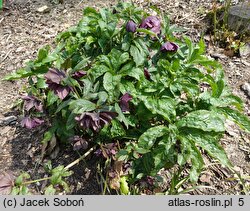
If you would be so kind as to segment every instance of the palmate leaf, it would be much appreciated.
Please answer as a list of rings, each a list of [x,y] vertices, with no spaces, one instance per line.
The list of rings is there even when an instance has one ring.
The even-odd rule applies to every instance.
[[[234,106],[240,111],[242,111],[243,107],[243,103],[241,99],[238,97],[234,95],[230,94],[226,95],[222,95],[218,98],[216,98],[212,97],[210,92],[204,92],[199,96],[201,104],[202,103],[204,103],[210,106],[206,106],[206,108],[211,106],[211,105],[215,107],[221,107]]]
[[[163,125],[158,125],[160,126],[156,126],[149,129],[140,136],[138,140],[138,152],[139,150],[141,154],[143,149],[145,152],[149,151],[153,146],[155,142],[157,139],[158,138],[162,136],[167,135],[169,131],[168,127],[167,127]]]
[[[103,75],[107,72],[110,71],[110,68],[105,65],[101,64],[96,64],[93,68],[88,71],[88,73],[93,80],[95,80],[99,77]]]
[[[238,125],[244,130],[245,130],[250,133],[250,119],[246,116],[238,111],[232,109],[228,107],[224,107],[220,108],[216,108],[215,110],[219,113],[221,113],[225,115],[233,121]]]
[[[115,71],[118,71],[122,64],[126,63],[129,59],[129,54],[126,52],[122,53],[122,52],[116,49],[112,49],[108,56],[109,56],[112,66]]]
[[[176,115],[175,108],[176,102],[171,98],[167,98],[155,99],[152,97],[139,97],[144,103],[147,108],[148,109],[154,114],[158,114],[160,115],[169,122],[173,121]]]
[[[76,114],[80,114],[84,112],[91,111],[92,111],[96,109],[96,104],[93,103],[87,100],[83,99],[79,99],[75,100],[72,100],[69,105],[69,109],[73,111],[72,112]]]
[[[220,144],[219,141],[220,135],[215,133],[208,132],[204,133],[204,131],[195,129],[187,128],[186,129],[182,129],[180,132],[180,136],[185,139],[193,142],[198,146],[202,148],[212,157],[218,160],[219,160],[219,162],[227,167],[232,167],[232,165],[225,152],[223,148]]]
[[[103,86],[105,90],[106,90],[109,96],[109,101],[111,102],[118,98],[120,93],[119,86],[121,79],[121,75],[117,75],[113,76],[110,72],[106,72],[103,78]]]
[[[152,171],[156,173],[162,168],[165,167],[170,167],[176,163],[177,156],[176,145],[176,139],[174,135],[172,134],[167,135],[169,136],[164,136],[159,142],[158,146],[157,147],[153,149],[152,154],[153,154],[154,166],[154,170],[150,171],[152,172]]]
[[[179,138],[181,142],[181,157],[185,158],[184,159],[183,162],[182,166],[183,165],[187,162],[191,161],[191,168],[189,177],[191,182],[196,183],[203,167],[203,163],[204,164],[202,156],[200,152],[193,141],[192,140],[182,136],[179,136]],[[186,156],[187,155],[189,156]]]
[[[194,111],[188,114],[184,117],[180,119],[177,123],[178,128],[182,128],[184,127],[200,129],[204,131],[211,132],[211,131],[218,132],[223,132],[225,131],[224,120],[225,119],[223,115],[219,114],[214,111],[202,110],[196,110],[198,111]]]
[[[134,60],[134,63],[135,61],[137,67],[143,64],[145,59],[145,55],[143,51],[139,51],[141,50],[136,47],[138,46],[132,45],[131,45],[130,49],[130,53]]]

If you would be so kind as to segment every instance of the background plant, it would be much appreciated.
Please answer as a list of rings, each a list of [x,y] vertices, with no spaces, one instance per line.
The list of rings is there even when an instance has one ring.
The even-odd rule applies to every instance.
[[[21,122],[23,126],[31,129],[42,124],[47,124],[49,128],[42,141],[44,148],[43,154],[49,153],[58,141],[67,144],[71,144],[73,149],[80,152],[95,149],[95,155],[99,160],[99,167],[107,187],[114,189],[123,194],[139,194],[134,190],[143,189],[142,180],[153,185],[159,176],[159,170],[164,169],[170,169],[177,166],[188,170],[189,174],[186,180],[196,183],[203,167],[202,149],[226,167],[233,167],[219,142],[225,131],[225,120],[229,119],[233,121],[246,131],[250,132],[250,121],[243,113],[243,104],[240,98],[232,94],[226,83],[221,65],[205,56],[205,45],[202,38],[198,44],[193,44],[189,37],[184,36],[178,40],[174,35],[174,27],[169,24],[168,16],[152,16],[136,6],[126,3],[120,3],[112,9],[102,9],[98,11],[93,8],[88,7],[84,9],[83,16],[78,25],[57,36],[57,45],[52,51],[48,45],[39,50],[37,58],[33,61],[29,61],[25,67],[6,77],[6,80],[28,79],[29,87],[22,104],[24,118]]]
[[[212,41],[217,45],[218,45],[223,48],[227,51],[229,55],[235,55],[239,54],[239,49],[241,48],[249,41],[247,29],[250,23],[250,22],[246,22],[247,26],[246,24],[244,31],[239,28],[242,27],[240,23],[243,20],[238,20],[238,23],[235,23],[237,27],[236,26],[233,30],[230,26],[229,21],[230,11],[234,1],[230,0],[224,0],[219,2],[223,5],[219,5],[216,0],[213,3],[212,9],[207,15],[210,20],[212,27],[211,31],[212,37]],[[242,13],[244,10],[244,3],[248,3],[244,0],[239,3],[241,4],[242,9]]]

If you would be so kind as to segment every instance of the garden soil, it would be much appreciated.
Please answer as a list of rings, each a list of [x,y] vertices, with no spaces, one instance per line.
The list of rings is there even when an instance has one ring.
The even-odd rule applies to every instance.
[[[82,9],[87,6],[92,6],[97,8],[110,7],[115,4],[115,1],[103,0],[94,1],[90,0],[66,0],[62,1],[52,0],[6,0],[3,11],[0,11],[0,79],[6,75],[24,66],[25,62],[35,58],[39,48],[49,44],[53,46],[56,35],[61,32],[78,23],[82,15]],[[50,157],[46,157],[41,162],[41,152],[42,146],[40,142],[46,128],[40,127],[33,130],[28,130],[21,127],[20,122],[22,115],[15,107],[21,95],[24,94],[25,80],[15,81],[4,81],[0,80],[0,172],[1,171],[11,171],[17,176],[23,171],[29,172],[32,179],[42,178],[47,176],[42,165],[50,158],[54,167],[61,165],[67,165],[80,156],[69,146],[65,150],[61,150]],[[147,9],[151,6],[157,6],[160,10],[169,14],[171,19],[171,23],[186,29],[184,33],[192,38],[195,43],[204,35],[207,46],[207,55],[218,60],[224,67],[226,77],[229,85],[235,94],[241,97],[245,104],[244,111],[250,118],[250,97],[241,88],[243,84],[250,81],[250,58],[244,57],[229,56],[228,52],[213,45],[211,38],[207,33],[208,26],[205,20],[206,13],[211,10],[213,0],[154,0],[150,1],[136,0],[138,5]],[[207,185],[211,187],[188,192],[192,194],[244,194],[242,186],[235,174],[204,154],[206,167],[199,180],[199,185]],[[241,174],[246,186],[250,187],[250,140],[248,135],[241,131],[234,125],[229,122],[227,126],[227,132],[221,142],[227,153],[229,158],[234,165],[234,169]],[[75,173],[67,179],[70,189],[70,194],[102,194],[97,172],[95,167],[96,161],[95,157],[90,155],[83,161],[76,165],[71,170]],[[47,182],[41,182],[30,187],[33,194],[42,194]],[[46,5],[49,7],[44,11],[38,11],[41,7]],[[187,184],[181,188],[185,189],[191,187]]]

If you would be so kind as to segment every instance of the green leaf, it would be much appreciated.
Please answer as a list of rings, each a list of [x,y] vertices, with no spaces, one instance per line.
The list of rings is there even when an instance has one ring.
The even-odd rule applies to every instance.
[[[114,70],[117,71],[118,71],[122,64],[126,63],[129,59],[129,54],[126,52],[122,53],[122,52],[116,49],[112,49],[112,50],[109,54],[109,55],[111,62],[112,65]]]
[[[132,68],[134,69],[130,69],[127,73],[127,75],[136,79],[139,81],[144,78],[144,73],[142,69],[143,68]]]
[[[50,106],[53,104],[59,99],[57,95],[55,95],[53,91],[49,90],[48,94],[47,95],[47,105]]]
[[[117,119],[121,122],[123,122],[127,128],[129,127],[130,123],[129,122],[121,110],[120,106],[116,103],[115,104],[115,110],[118,114],[118,115]]]
[[[110,130],[111,134],[111,138],[117,138],[121,139],[126,135],[126,131],[124,129],[122,125],[118,120],[114,119],[113,121],[112,119],[112,126]]]
[[[49,52],[49,48],[51,48],[49,46],[45,46],[44,48],[39,49],[38,54],[38,56],[36,62],[42,62],[44,58],[45,59],[46,58]]]
[[[54,185],[49,185],[49,186],[45,188],[45,190],[44,194],[47,195],[55,195],[56,193],[56,189],[52,186]]]
[[[145,57],[144,53],[139,50],[136,46],[132,45],[131,45],[130,49],[130,53],[134,60],[134,63],[135,61],[137,67],[143,64],[145,59],[144,55]]]
[[[125,150],[121,149],[121,151],[120,149],[116,155],[118,157],[118,161],[124,161],[128,159],[129,158],[129,154],[127,150]]]
[[[207,151],[209,155],[216,159],[220,161],[220,163],[226,166],[227,167],[232,167],[232,165],[225,152],[223,148],[219,143],[219,137],[215,134],[207,132],[205,134],[202,130],[198,130],[189,128],[185,130],[182,130],[180,134],[181,136],[186,138],[191,141],[195,142],[195,143],[206,151]]]
[[[41,89],[43,89],[49,86],[47,85],[44,78],[37,78],[36,86],[39,90],[39,87]]]
[[[18,194],[23,195],[28,195],[29,194],[29,190],[27,186],[21,186],[20,189],[20,193]]]
[[[127,183],[126,178],[125,176],[124,176],[120,178],[120,190],[123,195],[128,195],[129,191],[128,181]]]
[[[182,152],[183,156],[188,155],[186,159],[185,158],[185,162],[191,161],[190,180],[193,183],[197,182],[199,176],[202,170],[204,164],[202,156],[200,152],[193,141],[192,140],[188,140],[186,137],[182,137],[180,136],[179,138],[181,142],[181,154]],[[184,162],[183,166],[185,164]]]
[[[106,73],[106,72],[110,71],[110,68],[105,65],[99,64],[96,65],[91,69],[87,72],[93,77],[94,81],[95,80],[99,77]]]
[[[201,129],[201,130],[206,131],[224,132],[225,130],[224,124],[224,120],[223,116],[213,111],[203,110],[196,110],[198,111],[194,111],[188,114],[177,122],[177,126],[180,128],[185,127]]]
[[[56,109],[55,113],[61,112],[60,111],[69,105],[72,100],[73,99],[69,99],[65,101],[63,101],[63,102],[58,105],[60,106],[57,106],[57,111]]]
[[[148,150],[152,148],[155,143],[157,139],[158,138],[160,137],[168,134],[169,130],[166,126],[162,125],[158,125],[160,126],[156,126],[149,129],[140,136],[138,140],[138,147],[143,149],[147,151]]]
[[[75,127],[76,125],[75,116],[77,116],[73,113],[71,113],[68,117],[66,124],[66,130],[68,131]]]
[[[145,97],[140,97],[141,99],[144,103],[147,108],[148,109],[154,114],[158,114],[162,116],[169,122],[173,121],[176,115],[175,110],[175,101],[171,98],[167,98],[155,99],[151,97],[143,98]]]
[[[144,57],[148,55],[149,55],[149,51],[145,41],[141,39],[134,39],[133,42],[135,45],[140,51],[143,56],[144,54]]]
[[[88,62],[90,58],[89,57],[87,58],[83,57],[81,61],[77,63],[77,64],[73,69],[74,71],[81,70],[87,66],[88,64]]]
[[[98,97],[97,106],[99,106],[103,104],[107,101],[108,97],[108,94],[104,91],[102,91],[98,93]]]
[[[159,170],[163,168],[169,168],[176,164],[177,160],[176,141],[175,135],[170,132],[171,133],[167,136],[162,137],[162,138],[159,142],[158,146],[153,149],[152,151],[152,155],[154,162],[154,168],[152,174],[154,171],[155,175]]]
[[[151,36],[157,37],[157,34],[149,30],[141,28],[137,28],[136,32],[143,33],[144,33]]]
[[[69,104],[69,109],[73,111],[72,112],[76,114],[80,114],[84,112],[92,111],[96,109],[96,104],[84,99],[79,99],[75,100],[71,100],[71,102]]]
[[[188,59],[187,57],[188,61],[191,61],[192,55],[194,51],[194,47],[192,42],[190,38],[186,36],[184,36],[184,39],[186,44],[188,48]]]
[[[105,73],[103,80],[103,85],[109,96],[109,101],[112,102],[118,98],[120,94],[119,86],[121,78],[121,75],[117,75],[113,76],[111,73],[107,72],[108,73]]]
[[[217,111],[224,114],[238,125],[244,130],[246,130],[249,134],[250,132],[250,119],[246,116],[238,111],[232,109],[227,107],[222,107],[224,108],[216,108],[216,112]]]
[[[25,180],[30,178],[30,175],[26,172],[21,173],[16,179],[15,182],[16,185],[21,186],[22,184]]]

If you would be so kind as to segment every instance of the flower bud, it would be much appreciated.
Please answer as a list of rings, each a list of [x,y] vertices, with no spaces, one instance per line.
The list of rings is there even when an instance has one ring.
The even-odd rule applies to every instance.
[[[130,32],[135,33],[137,28],[137,27],[134,21],[131,20],[127,22],[126,27],[127,32]]]

